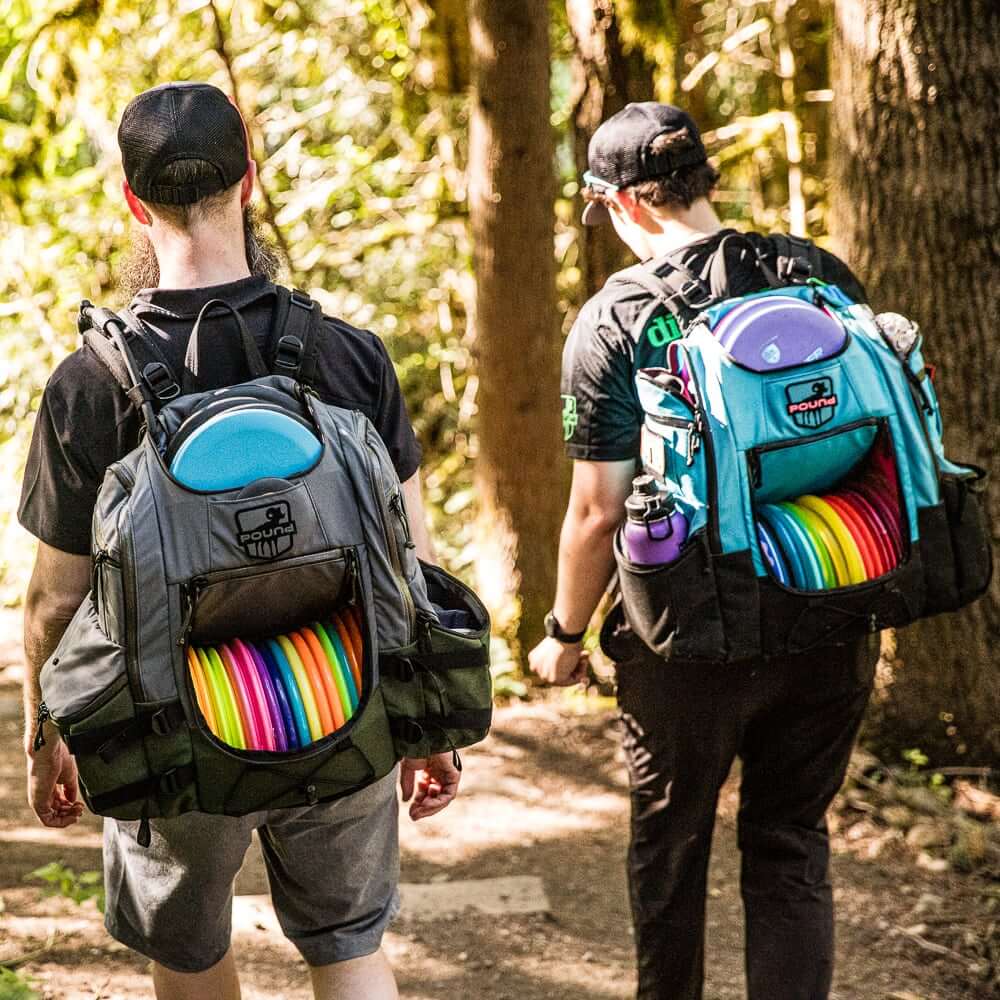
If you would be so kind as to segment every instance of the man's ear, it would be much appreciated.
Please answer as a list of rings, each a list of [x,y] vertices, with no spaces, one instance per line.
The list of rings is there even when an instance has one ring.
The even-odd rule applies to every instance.
[[[616,191],[614,196],[626,216],[630,221],[640,223],[641,207],[638,202],[628,191]]]
[[[130,211],[133,216],[140,224],[148,226],[152,225],[152,220],[146,208],[132,190],[125,179],[122,183],[122,188],[124,196]]]
[[[248,167],[241,183],[240,199],[241,203],[241,209],[245,207],[251,199],[256,178],[257,172],[256,162],[251,158],[248,161]]]

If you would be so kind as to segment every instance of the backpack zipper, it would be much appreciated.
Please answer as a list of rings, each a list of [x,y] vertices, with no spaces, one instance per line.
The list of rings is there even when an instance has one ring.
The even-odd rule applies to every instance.
[[[181,584],[180,589],[181,601],[184,612],[180,631],[175,644],[179,647],[186,647],[193,625],[193,621],[199,593],[208,582],[207,578],[199,576]]]
[[[410,634],[414,633],[417,623],[416,607],[405,576],[396,538],[389,520],[389,513],[383,490],[375,466],[375,458],[372,447],[368,444],[364,426],[360,424],[360,419],[363,415],[355,410],[354,415],[355,426],[364,448],[369,481],[379,513],[383,534],[386,540],[395,582],[407,615]]]

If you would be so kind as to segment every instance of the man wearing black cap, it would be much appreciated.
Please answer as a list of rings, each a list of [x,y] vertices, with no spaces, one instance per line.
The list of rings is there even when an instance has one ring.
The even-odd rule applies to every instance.
[[[351,796],[309,808],[271,811],[238,818],[192,814],[153,821],[150,847],[136,845],[136,823],[105,820],[104,856],[107,927],[114,937],[152,959],[154,984],[160,1000],[239,1000],[239,985],[230,944],[232,885],[254,830],[258,830],[276,910],[283,930],[308,963],[316,998],[364,997],[375,1000],[397,997],[394,976],[380,948],[383,931],[397,909],[398,849],[394,774]],[[141,232],[125,270],[124,284],[131,297],[130,309],[171,370],[181,372],[191,325],[205,303],[220,298],[237,308],[267,358],[277,306],[276,257],[258,234],[249,203],[256,174],[240,113],[221,91],[205,84],[174,84],[145,91],[126,108],[118,134],[125,173],[124,196]],[[43,744],[35,750],[31,736],[40,696],[38,674],[90,586],[90,522],[105,469],[136,446],[141,425],[135,408],[88,346],[64,359],[48,382],[38,412],[23,485],[19,519],[40,543],[25,603],[28,798],[43,825],[69,827],[81,814],[75,763],[55,730],[48,726]],[[419,485],[420,450],[408,421],[399,385],[384,347],[375,335],[329,318],[310,363],[310,384],[326,400],[365,412],[383,438],[405,491],[418,554],[431,558]],[[399,777],[414,820],[445,808],[458,789],[458,774],[448,754],[404,763]],[[223,320],[206,318],[204,329],[218,349],[197,374],[205,389],[245,380],[243,355]]]
[[[831,984],[833,923],[825,811],[841,783],[870,691],[874,661],[853,644],[765,662],[735,665],[682,663],[657,657],[631,633],[616,603],[602,628],[602,647],[615,662],[633,809],[628,874],[638,957],[639,997],[645,1000],[697,1000],[702,996],[706,878],[718,792],[736,756],[742,760],[739,819],[748,993],[752,1000],[823,1000]],[[642,263],[638,284],[633,268],[614,276],[581,310],[564,348],[562,380],[562,414],[567,453],[574,461],[572,490],[560,540],[558,588],[544,639],[530,654],[531,668],[550,683],[566,685],[586,677],[583,634],[614,570],[612,545],[636,471],[643,414],[633,379],[638,368],[664,366],[667,344],[680,337],[683,325],[712,300],[767,289],[764,267],[785,276],[789,267],[804,267],[861,302],[865,292],[841,261],[807,242],[723,229],[708,199],[719,178],[690,116],[668,104],[631,104],[600,126],[589,144],[583,221],[589,226],[609,222]],[[722,254],[727,288],[709,286],[712,264]],[[661,287],[670,309],[647,288],[651,280]]]

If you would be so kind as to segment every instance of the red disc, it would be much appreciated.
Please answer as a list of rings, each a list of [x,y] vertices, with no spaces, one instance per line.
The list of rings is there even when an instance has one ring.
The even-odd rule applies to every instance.
[[[838,491],[837,496],[848,502],[859,516],[863,518],[871,530],[878,544],[883,564],[889,572],[898,565],[895,542],[889,529],[883,523],[878,513],[868,500],[860,493],[852,489]]]
[[[869,580],[877,578],[888,571],[883,564],[879,547],[872,532],[867,526],[865,522],[843,498],[825,494],[823,498],[840,516],[858,547],[865,567],[866,574]]]

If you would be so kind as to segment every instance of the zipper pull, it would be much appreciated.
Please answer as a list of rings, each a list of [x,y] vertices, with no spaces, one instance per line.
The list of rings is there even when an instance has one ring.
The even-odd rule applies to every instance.
[[[415,544],[412,540],[408,519],[403,502],[401,494],[398,492],[393,494],[390,500],[390,508],[396,515],[400,521],[404,531],[404,544],[409,549],[415,548]]]
[[[43,700],[38,707],[36,717],[36,729],[33,741],[33,750],[36,752],[42,748],[46,743],[44,736],[44,723],[51,719],[51,713]]]
[[[348,549],[348,576],[347,585],[348,593],[347,604],[352,605],[358,603],[358,587],[360,571],[357,554],[354,549]]]
[[[688,434],[685,459],[686,466],[691,467],[694,463],[695,455],[700,445],[700,438],[696,423],[692,422],[688,424]]]
[[[756,451],[751,451],[748,455],[748,459],[749,463],[751,484],[753,488],[759,488],[762,484],[762,473],[759,455]]]
[[[184,647],[187,643],[192,627],[198,592],[204,584],[205,580],[199,577],[192,580],[182,586],[182,594],[185,610],[180,632],[176,643],[178,647]]]
[[[99,606],[100,600],[101,576],[100,570],[103,563],[107,558],[107,553],[100,549],[95,555],[92,562],[91,575],[91,588],[92,596],[95,607]]]
[[[425,652],[432,652],[432,633],[431,624],[433,619],[425,613],[418,613],[417,619],[418,637],[417,635],[418,647]]]

